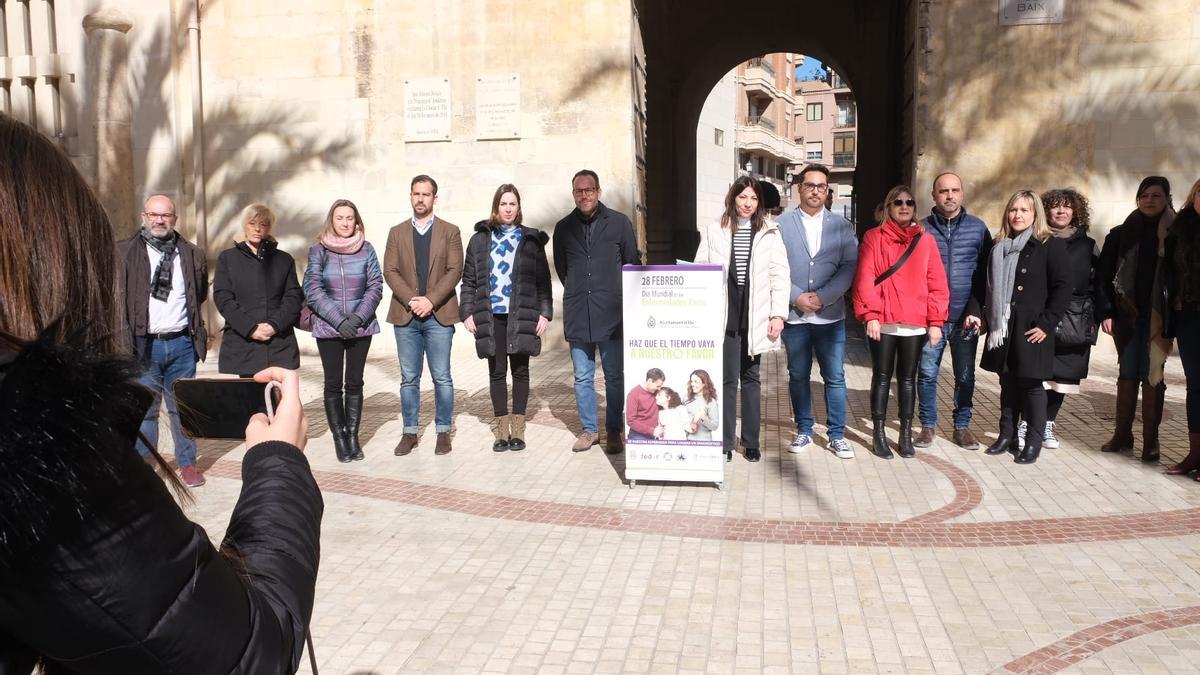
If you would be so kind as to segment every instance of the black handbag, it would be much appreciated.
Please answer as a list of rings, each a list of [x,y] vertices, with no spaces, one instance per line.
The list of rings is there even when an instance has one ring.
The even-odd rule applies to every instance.
[[[1072,297],[1067,309],[1055,330],[1056,344],[1069,347],[1088,346],[1095,345],[1098,337],[1093,297],[1089,296],[1080,297]]]

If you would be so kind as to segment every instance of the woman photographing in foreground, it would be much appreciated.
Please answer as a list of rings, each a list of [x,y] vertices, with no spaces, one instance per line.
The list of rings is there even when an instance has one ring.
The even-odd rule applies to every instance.
[[[154,469],[142,459],[133,445],[152,394],[138,383],[135,363],[121,337],[114,237],[103,208],[69,160],[47,138],[9,117],[0,114],[0,673],[30,673],[40,664],[45,673],[290,673],[296,671],[313,605],[323,504],[302,449],[306,428],[296,372],[273,368],[256,373],[257,382],[280,381],[284,393],[273,422],[257,414],[246,429],[248,451],[242,463],[242,488],[219,553],[204,530],[185,516]],[[177,489],[183,490],[155,451],[152,458]]]

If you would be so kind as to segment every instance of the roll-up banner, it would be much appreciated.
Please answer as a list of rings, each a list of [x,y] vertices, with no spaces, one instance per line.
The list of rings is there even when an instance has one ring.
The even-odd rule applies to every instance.
[[[726,318],[724,268],[718,265],[623,266],[623,297],[624,373],[626,392],[626,479],[639,480],[724,483],[721,416],[722,346]]]

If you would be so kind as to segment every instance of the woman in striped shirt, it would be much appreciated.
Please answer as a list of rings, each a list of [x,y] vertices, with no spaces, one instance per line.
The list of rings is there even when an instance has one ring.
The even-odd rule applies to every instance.
[[[759,462],[760,400],[760,384],[759,366],[761,354],[781,348],[780,336],[788,310],[790,271],[785,248],[777,224],[768,218],[762,206],[761,191],[757,180],[744,175],[735,181],[726,196],[724,213],[718,221],[700,227],[700,242],[694,262],[725,265],[727,270],[727,318],[724,342],[724,368],[722,429],[726,460],[730,462],[735,444],[736,400],[739,382],[742,390],[742,443],[747,461]]]

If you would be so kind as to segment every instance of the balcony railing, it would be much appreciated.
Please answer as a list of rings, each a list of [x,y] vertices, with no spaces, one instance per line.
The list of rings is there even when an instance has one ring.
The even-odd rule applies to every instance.
[[[833,155],[833,166],[836,168],[847,168],[855,166],[855,152],[835,152]]]
[[[751,68],[755,67],[760,68],[773,76],[775,75],[775,70],[768,60],[761,57],[756,57],[751,59],[747,63],[747,67]]]
[[[760,126],[775,132],[777,128],[776,122],[772,118],[759,115],[750,115],[747,120],[749,125],[756,126]]]

